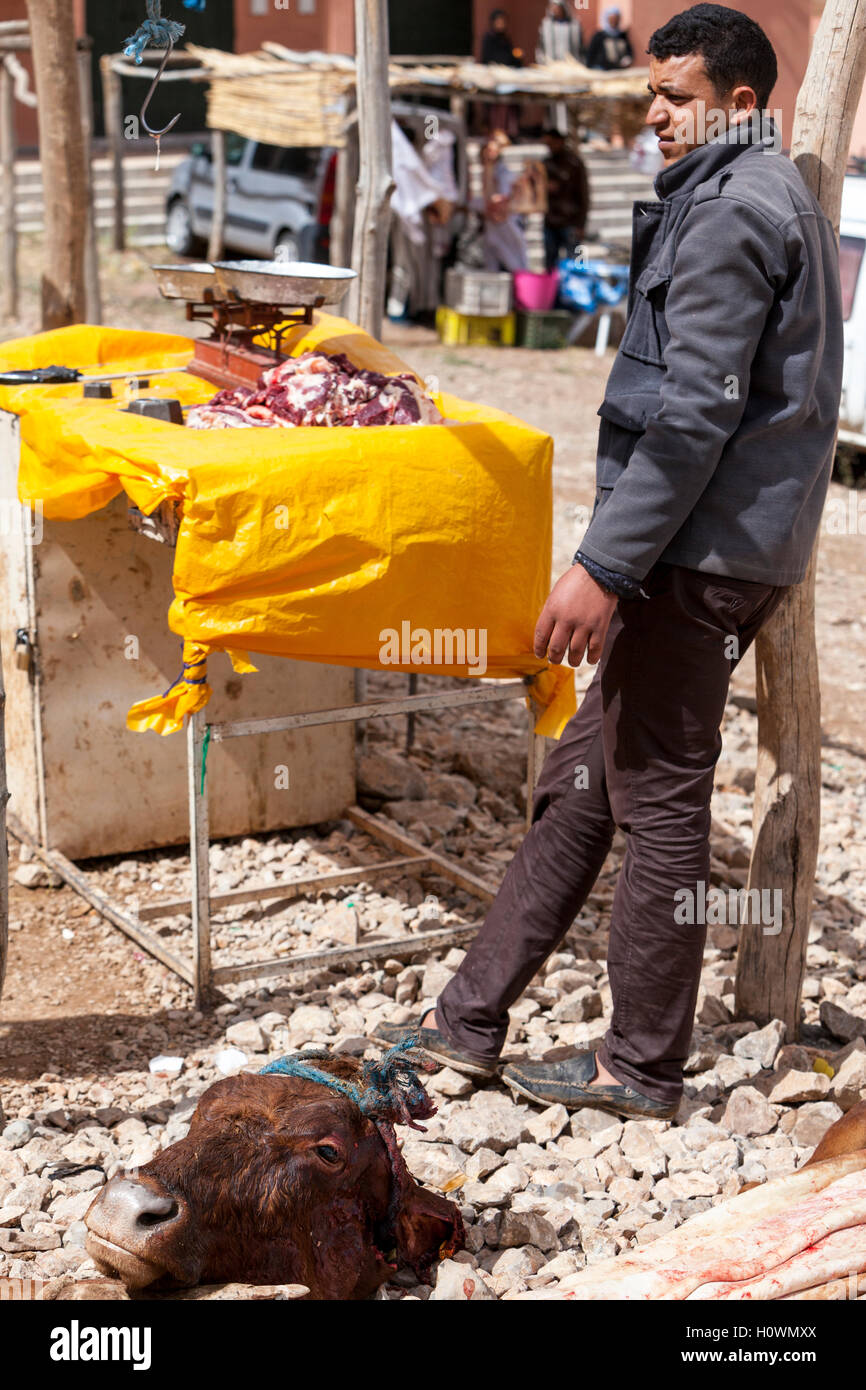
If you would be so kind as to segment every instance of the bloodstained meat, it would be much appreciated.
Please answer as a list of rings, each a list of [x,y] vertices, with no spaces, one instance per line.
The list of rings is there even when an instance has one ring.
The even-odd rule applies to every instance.
[[[356,367],[345,354],[306,353],[290,358],[263,373],[255,387],[222,390],[204,405],[192,407],[187,416],[187,426],[196,429],[243,427],[276,428],[311,426],[366,427],[376,425],[443,424],[442,415],[411,373],[392,376]]]

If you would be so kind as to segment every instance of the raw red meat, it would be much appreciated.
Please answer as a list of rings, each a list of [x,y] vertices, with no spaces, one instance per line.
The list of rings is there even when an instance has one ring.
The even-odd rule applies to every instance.
[[[346,427],[366,427],[375,425],[426,424],[443,423],[443,416],[410,373],[394,377],[355,367],[345,355],[309,352],[287,360],[263,373],[255,387],[220,391],[208,404],[191,408],[186,421],[190,428],[333,426]]]

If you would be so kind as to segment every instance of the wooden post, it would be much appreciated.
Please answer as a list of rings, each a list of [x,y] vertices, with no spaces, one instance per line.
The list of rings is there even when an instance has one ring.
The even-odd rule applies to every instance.
[[[92,166],[93,107],[92,100],[92,41],[88,39],[79,41],[77,56],[86,184],[85,269],[85,294],[87,323],[98,324],[102,322],[102,312],[97,237],[95,217],[94,184]]]
[[[0,57],[0,186],[0,198],[2,205],[0,228],[0,242],[2,246],[2,299],[0,313],[6,322],[18,317],[17,229],[15,173],[17,146],[15,127],[15,105],[13,77]]]
[[[27,0],[37,98],[44,209],[44,266],[42,274],[42,329],[54,329],[85,320],[85,284],[86,174],[72,5],[66,0]]]
[[[2,993],[6,967],[8,942],[8,857],[6,823],[6,806],[9,799],[6,778],[5,743],[5,691],[2,666],[2,652],[0,652],[0,998]]]
[[[114,56],[106,53],[100,59],[105,127],[109,141],[112,161],[112,179],[114,200],[113,215],[113,246],[116,251],[126,250],[125,225],[125,196],[123,163],[124,143],[122,97],[122,86],[120,76],[113,69]]]
[[[384,311],[387,256],[391,217],[390,202],[393,190],[388,18],[386,0],[355,0],[357,79],[357,98],[359,122],[360,170],[352,260],[352,266],[359,274],[350,294],[347,315],[375,338],[380,338]]]
[[[227,178],[225,132],[214,129],[211,134],[212,146],[213,208],[212,224],[209,242],[208,259],[212,262],[222,259],[224,249],[227,203]]]
[[[820,692],[815,626],[816,544],[805,580],[793,589],[756,640],[758,726],[758,757],[754,809],[754,843],[748,888],[782,890],[782,929],[777,935],[765,935],[761,926],[741,927],[735,996],[737,1016],[764,1023],[775,1017],[787,1022],[789,1041],[797,1037],[820,828],[821,747]],[[838,231],[842,189],[854,117],[866,72],[866,0],[827,0],[813,43],[809,65],[798,97],[790,153],[805,181]]]
[[[333,266],[346,267],[351,259],[352,229],[356,181],[357,123],[350,123],[346,129],[346,144],[338,151],[335,184],[334,206],[330,231],[330,259]]]

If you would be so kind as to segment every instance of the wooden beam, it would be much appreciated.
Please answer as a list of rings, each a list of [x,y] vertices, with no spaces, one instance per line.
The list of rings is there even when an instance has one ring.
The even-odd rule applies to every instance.
[[[94,184],[92,166],[93,116],[92,85],[92,42],[84,45],[79,41],[77,56],[86,185],[84,197],[86,206],[85,247],[85,308],[87,323],[99,325],[102,321],[102,304],[99,271],[98,245],[95,218]]]
[[[6,322],[18,317],[18,274],[17,259],[18,241],[16,211],[15,164],[17,149],[15,113],[14,80],[0,57],[0,244],[2,248],[2,298],[0,302],[0,314]]]
[[[741,927],[735,996],[737,1016],[764,1023],[776,1017],[787,1022],[789,1041],[797,1037],[820,829],[821,751],[820,688],[815,628],[816,544],[805,580],[792,589],[756,641],[758,757],[754,807],[754,843],[748,887],[782,891],[782,929],[777,935],[765,935],[760,925]],[[790,156],[838,232],[842,189],[854,118],[866,73],[866,0],[827,0],[796,106]]]
[[[52,329],[82,322],[86,316],[85,291],[86,170],[72,6],[65,0],[27,0],[38,107],[38,118],[44,206],[44,262],[41,285],[42,329]]]
[[[113,200],[113,245],[115,250],[124,251],[126,246],[125,229],[125,194],[123,161],[124,145],[121,79],[114,69],[112,55],[107,54],[100,57],[100,70],[102,83],[105,126],[111,152]]]
[[[349,869],[326,872],[295,880],[286,880],[276,883],[237,889],[211,895],[209,901],[212,909],[273,899],[290,901],[301,896],[309,896],[340,886],[418,868],[429,861],[427,854],[419,856],[408,856],[382,862],[353,866]],[[192,900],[183,898],[176,900],[166,900],[139,908],[137,915],[141,922],[159,919],[168,916],[189,915]]]
[[[390,97],[388,16],[386,0],[355,0],[357,69],[357,98],[359,122],[360,168],[352,259],[352,266],[359,274],[349,296],[347,315],[375,339],[381,336],[385,297],[387,256],[391,217],[391,196],[395,186],[392,175],[391,105]]]
[[[225,131],[214,129],[211,133],[212,154],[213,202],[213,211],[208,253],[208,259],[212,262],[222,259],[224,250],[227,203],[227,173]]]
[[[19,841],[28,845],[36,858],[56,873],[103,917],[188,984],[194,984],[193,970],[187,962],[174,955],[161,941],[146,931],[137,920],[117,907],[97,888],[93,886],[87,876],[59,851],[44,848],[17,818],[11,812],[8,816],[9,830]]]

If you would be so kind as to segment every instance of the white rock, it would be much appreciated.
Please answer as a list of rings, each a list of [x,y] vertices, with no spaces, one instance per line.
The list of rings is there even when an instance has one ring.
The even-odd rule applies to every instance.
[[[509,1196],[524,1189],[528,1183],[529,1177],[528,1171],[516,1163],[507,1163],[495,1171],[488,1180],[486,1186],[497,1189]]]
[[[218,1071],[225,1076],[236,1072],[248,1062],[247,1054],[235,1047],[221,1049],[214,1055],[213,1062]]]
[[[233,1024],[226,1029],[225,1037],[229,1046],[237,1048],[247,1053],[253,1053],[266,1050],[266,1041],[263,1033],[258,1023],[254,1020],[250,1019]]]
[[[796,1120],[788,1132],[793,1141],[799,1145],[809,1147],[817,1145],[831,1125],[841,1118],[844,1112],[838,1105],[831,1101],[804,1104],[796,1113]]]
[[[441,1191],[453,1189],[465,1175],[462,1165],[462,1156],[449,1144],[438,1144],[406,1139],[403,1145],[402,1153],[410,1172],[417,1179]]]
[[[765,1098],[756,1088],[744,1085],[738,1087],[731,1093],[721,1122],[729,1132],[749,1137],[766,1134],[775,1129],[778,1117]]]
[[[335,1028],[335,1017],[331,1009],[316,1005],[302,1005],[293,1011],[288,1021],[290,1033],[293,1042],[315,1040],[321,1036],[331,1034]]]
[[[177,1077],[183,1069],[184,1061],[182,1057],[161,1055],[149,1060],[149,1070],[151,1074],[170,1077]]]
[[[629,1121],[625,1124],[620,1144],[622,1151],[637,1173],[646,1173],[654,1177],[661,1177],[667,1170],[667,1158],[656,1137],[644,1124],[634,1121]]]
[[[474,1089],[472,1080],[450,1068],[446,1067],[425,1080],[426,1088],[430,1091],[451,1098],[459,1098],[470,1094]]]
[[[521,1141],[532,1139],[528,1124],[529,1113],[526,1106],[518,1106],[499,1093],[488,1091],[476,1091],[465,1110],[453,1113],[449,1119],[449,1138],[469,1155],[484,1147],[503,1153]]]
[[[63,881],[57,873],[37,861],[20,864],[14,875],[14,882],[20,886],[30,889],[45,888],[49,887],[54,888],[60,887]]]
[[[849,1110],[862,1098],[866,1097],[866,1051],[862,1052],[857,1051],[851,1053],[840,1065],[830,1084],[830,1096],[845,1111]]]
[[[549,1107],[540,1113],[533,1113],[526,1122],[536,1144],[543,1144],[556,1140],[566,1127],[569,1121],[569,1113],[562,1104],[557,1104]]]
[[[420,993],[423,999],[437,999],[453,978],[455,972],[440,961],[432,960],[425,966],[420,985]]]
[[[464,1263],[453,1260],[444,1260],[437,1266],[435,1282],[429,1301],[495,1301],[495,1296],[485,1283],[480,1273]]]
[[[2,1140],[8,1149],[13,1150],[21,1147],[29,1142],[33,1134],[33,1126],[29,1120],[15,1120],[6,1125],[2,1133]]]
[[[485,1178],[503,1165],[505,1161],[502,1155],[488,1148],[480,1148],[468,1157],[465,1161],[464,1167],[468,1178],[475,1181]]]
[[[543,1253],[531,1245],[521,1247],[512,1247],[503,1251],[496,1260],[491,1269],[491,1274],[495,1277],[506,1275],[514,1278],[534,1274],[545,1265],[545,1257]]]
[[[702,1081],[711,1081],[715,1077],[724,1091],[758,1074],[761,1069],[761,1063],[755,1059],[723,1054],[717,1058],[711,1071],[701,1078]]]
[[[791,1070],[784,1074],[773,1088],[768,1098],[771,1104],[782,1104],[787,1105],[819,1100],[828,1094],[831,1084],[830,1079],[826,1074],[807,1071],[797,1071]]]
[[[771,1068],[781,1047],[785,1040],[787,1029],[785,1022],[775,1018],[763,1028],[746,1034],[735,1042],[732,1049],[735,1056],[756,1061],[765,1069]]]
[[[554,1019],[561,1023],[575,1023],[589,1021],[600,1017],[602,1013],[602,1002],[600,993],[592,987],[586,985],[566,995],[555,1004],[551,1012]]]

